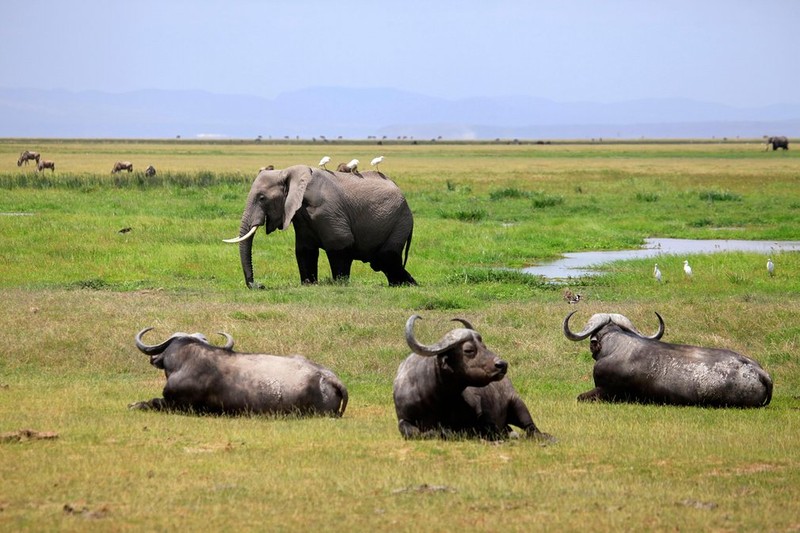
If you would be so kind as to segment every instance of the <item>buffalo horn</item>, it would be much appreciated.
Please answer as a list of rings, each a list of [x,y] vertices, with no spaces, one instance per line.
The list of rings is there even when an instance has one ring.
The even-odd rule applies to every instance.
[[[413,315],[406,321],[405,334],[407,343],[414,353],[423,356],[436,356],[448,350],[454,346],[471,338],[473,334],[472,331],[464,329],[453,330],[449,332],[436,343],[429,345],[423,345],[416,340],[413,333],[413,327],[416,320],[422,318],[418,315]]]
[[[589,322],[584,330],[578,333],[573,333],[569,328],[569,319],[578,311],[576,310],[568,314],[563,321],[563,330],[565,337],[572,341],[580,341],[585,339],[605,323],[599,325],[591,320]],[[593,315],[593,318],[598,315]]]
[[[224,336],[227,340],[226,344],[222,347],[222,348],[226,350],[230,350],[232,349],[234,345],[234,341],[232,337],[232,336],[225,332],[218,332],[218,334]]]
[[[145,345],[142,341],[142,336],[147,332],[153,329],[152,327],[148,327],[138,332],[135,338],[136,346],[139,350],[147,355],[156,355],[162,353],[172,341],[175,337],[171,337],[160,344],[156,345]]]
[[[467,329],[475,330],[475,329],[470,322],[469,323],[466,319],[460,318],[454,318],[450,321],[454,321],[459,322],[464,325]]]

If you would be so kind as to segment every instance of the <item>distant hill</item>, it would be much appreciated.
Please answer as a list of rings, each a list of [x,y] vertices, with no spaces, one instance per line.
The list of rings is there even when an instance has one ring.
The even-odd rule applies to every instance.
[[[269,99],[250,95],[215,94],[201,91],[146,90],[120,93],[0,88],[0,137],[105,138],[253,138],[358,139],[370,138],[463,139],[716,138],[751,138],[777,134],[800,137],[800,104],[786,104],[746,109],[684,99],[656,99],[609,103],[587,102],[560,102],[524,96],[490,98],[444,99],[391,89],[356,89],[329,87],[314,87]]]

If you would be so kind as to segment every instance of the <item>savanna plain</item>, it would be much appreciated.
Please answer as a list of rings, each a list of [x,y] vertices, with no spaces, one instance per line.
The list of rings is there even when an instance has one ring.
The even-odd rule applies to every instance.
[[[603,275],[554,284],[518,270],[567,252],[634,248],[650,237],[800,240],[800,153],[768,151],[754,141],[591,144],[339,143],[72,141],[0,139],[0,531],[30,530],[449,531],[800,531],[800,254],[774,251],[775,276],[767,276],[765,254],[713,253],[691,256],[694,279],[683,278],[683,256],[658,257],[663,282],[653,280],[653,259],[606,264]],[[407,268],[420,286],[388,288],[384,276],[356,262],[349,283],[332,282],[322,253],[319,285],[301,286],[294,258],[294,230],[255,235],[254,272],[264,291],[245,288],[237,247],[221,241],[237,234],[245,197],[259,166],[315,165],[324,154],[335,163],[386,155],[380,168],[403,189],[416,219]],[[153,343],[177,331],[232,334],[238,351],[304,355],[334,370],[348,386],[350,401],[343,418],[223,417],[127,410],[128,403],[160,396],[165,377],[133,346],[135,332],[151,325]],[[731,348],[757,359],[775,383],[771,405],[758,409],[715,409],[626,404],[578,404],[575,396],[593,387],[589,345],[565,340],[560,328],[564,315],[577,308],[576,327],[597,311],[624,313],[645,333],[656,330],[655,310],[666,322],[664,341]],[[509,362],[509,375],[540,428],[559,440],[549,445],[527,440],[404,441],[397,430],[390,388],[399,363],[410,353],[402,334],[407,317],[418,313],[417,338],[432,343],[450,329],[453,316],[469,319],[491,349]],[[28,148],[57,163],[55,173],[16,165],[18,154]],[[134,173],[109,173],[117,160],[133,161]],[[575,306],[561,296],[565,287],[584,296]],[[159,172],[153,178],[142,172],[151,163]]]

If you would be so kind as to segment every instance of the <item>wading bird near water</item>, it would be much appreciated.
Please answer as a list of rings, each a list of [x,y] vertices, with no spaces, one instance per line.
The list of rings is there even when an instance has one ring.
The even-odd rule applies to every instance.
[[[656,262],[654,269],[653,274],[655,278],[658,282],[662,282],[662,274],[659,268],[658,269],[658,265]]]
[[[767,262],[767,269],[769,276],[773,276],[774,274],[774,264],[771,258],[769,258]]]
[[[684,266],[683,268],[685,273],[687,277],[691,279],[693,272],[691,267],[689,264],[688,260],[684,260]]]

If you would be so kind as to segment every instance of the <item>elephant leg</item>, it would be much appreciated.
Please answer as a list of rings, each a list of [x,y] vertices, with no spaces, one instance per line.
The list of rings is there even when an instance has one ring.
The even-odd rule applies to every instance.
[[[318,277],[318,266],[319,248],[303,248],[295,247],[296,259],[302,284],[310,284],[317,283]]]
[[[404,268],[400,254],[395,252],[381,252],[371,261],[370,266],[376,271],[381,271],[386,275],[389,286],[412,285],[417,285],[416,281]]]
[[[340,250],[332,251],[326,251],[326,252],[330,265],[332,278],[336,281],[338,280],[345,281],[349,280],[353,260],[353,256],[351,250]]]

